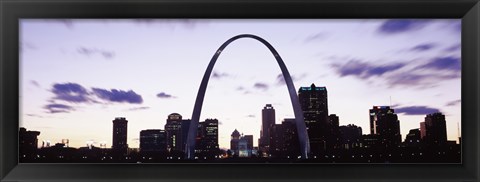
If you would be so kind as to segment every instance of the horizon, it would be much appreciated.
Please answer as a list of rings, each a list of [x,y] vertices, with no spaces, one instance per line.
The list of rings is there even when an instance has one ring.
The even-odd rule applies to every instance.
[[[318,87],[325,86],[328,92],[328,113],[339,115],[340,125],[354,124],[362,128],[362,134],[369,134],[368,110],[375,106],[392,106],[398,116],[403,140],[410,129],[419,128],[426,114],[441,112],[446,116],[448,140],[458,140],[457,124],[461,126],[461,92],[460,19],[402,20],[371,19],[353,20],[223,20],[149,19],[121,20],[61,20],[21,19],[20,24],[20,82],[20,127],[41,132],[38,141],[49,140],[54,144],[64,139],[70,139],[70,146],[77,148],[85,146],[87,142],[104,143],[110,149],[112,138],[112,120],[119,116],[128,119],[128,143],[130,148],[138,148],[139,131],[149,129],[164,129],[168,114],[179,113],[185,119],[190,119],[194,101],[204,72],[211,57],[222,43],[235,35],[250,32],[263,38],[272,44],[284,60],[297,90],[313,83]],[[253,40],[238,40],[225,49],[217,62],[208,85],[200,121],[210,118],[219,119],[219,148],[229,148],[230,135],[235,128],[241,133],[254,136],[254,146],[258,146],[261,123],[261,110],[267,103],[275,107],[277,124],[286,118],[293,118],[293,112],[286,87],[282,79],[280,70],[273,57],[263,45]]]

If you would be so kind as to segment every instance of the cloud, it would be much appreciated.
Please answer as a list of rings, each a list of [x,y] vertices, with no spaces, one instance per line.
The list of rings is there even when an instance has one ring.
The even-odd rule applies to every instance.
[[[258,82],[256,83],[255,83],[253,87],[257,89],[263,90],[265,90],[263,91],[268,90],[269,86],[267,84]]]
[[[133,111],[146,110],[151,108],[149,107],[145,106],[143,107],[139,107],[129,108],[128,111]]]
[[[41,88],[40,84],[36,81],[35,80],[31,80],[30,83],[34,86],[38,88]]]
[[[461,49],[461,45],[459,44],[455,45],[449,47],[445,49],[445,51],[450,52],[456,51]]]
[[[43,116],[36,114],[25,114],[30,117],[45,118]]]
[[[401,86],[401,85],[405,86],[421,88],[427,88],[432,87],[441,82],[449,79],[453,79],[460,78],[460,74],[441,74],[437,73],[431,74],[422,74],[414,73],[411,71],[407,71],[398,74],[392,75],[386,78],[387,82],[388,83],[390,87]]]
[[[236,88],[237,91],[241,91],[246,89],[245,88],[241,86],[240,86]]]
[[[77,50],[78,53],[84,55],[88,56],[92,56],[99,55],[107,59],[110,59],[114,57],[115,55],[116,54],[112,51],[100,50],[102,49],[93,48],[79,47]]]
[[[214,71],[212,77],[218,79],[225,77],[228,77],[230,75],[226,73],[219,73]]]
[[[78,84],[74,83],[57,83],[55,84],[54,84],[52,89],[51,92],[55,94],[54,100],[55,99],[69,102],[76,103],[89,102],[90,100],[88,97],[89,94],[86,89],[82,86]]]
[[[436,47],[436,44],[432,43],[424,43],[426,44],[421,44],[411,48],[410,50],[413,51],[421,52],[423,51],[427,51],[432,49]]]
[[[459,99],[457,100],[455,100],[447,103],[446,106],[455,106],[459,104],[461,104],[461,100]]]
[[[424,27],[429,21],[430,20],[426,20],[402,19],[390,19],[392,20],[387,20],[384,22],[382,24],[377,30],[379,32],[385,34],[395,34],[399,33],[412,31],[420,29]]]
[[[172,98],[176,98],[176,97],[171,95],[164,92],[161,92],[156,95],[158,98],[166,98],[164,99]]]
[[[253,114],[249,114],[251,115],[247,115],[246,117],[253,118],[257,117]]]
[[[324,40],[326,39],[328,34],[324,32],[319,32],[321,33],[317,33],[309,36],[305,38],[305,42],[309,42],[319,40]]]
[[[436,112],[440,112],[439,109],[433,108],[431,108],[427,106],[406,106],[408,107],[404,107],[396,108],[395,111],[397,113],[401,113],[407,115],[424,115],[431,114]]]
[[[69,113],[71,111],[76,110],[72,107],[67,105],[61,104],[51,103],[53,104],[48,104],[44,106],[44,110],[45,109],[48,111],[46,112],[52,114],[59,113]]]
[[[380,76],[388,72],[394,71],[399,69],[405,66],[405,64],[403,63],[398,63],[382,65],[374,65],[358,60],[351,60],[346,63],[342,65],[343,64],[339,64],[335,63],[330,65],[341,77],[352,75],[362,79],[367,79],[373,76]]]
[[[431,60],[426,64],[417,67],[417,69],[424,69],[443,70],[447,70],[458,71],[458,73],[461,69],[461,65],[460,58],[456,57],[439,57]]]
[[[109,90],[98,88],[92,88],[93,94],[94,94],[101,99],[106,101],[124,103],[139,104],[143,103],[143,101],[142,97],[138,94],[131,90],[126,91],[114,89]]]
[[[285,85],[286,83],[284,77],[282,73],[281,73],[278,75],[277,76],[276,80],[277,78],[276,84],[279,85]],[[297,76],[291,75],[292,81],[295,81],[300,80],[307,76],[307,74],[302,74],[299,78],[295,77]]]

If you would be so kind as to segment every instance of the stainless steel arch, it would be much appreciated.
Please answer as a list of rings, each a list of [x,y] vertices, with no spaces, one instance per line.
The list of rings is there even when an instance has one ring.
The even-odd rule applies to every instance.
[[[282,59],[278,53],[273,47],[272,45],[262,38],[255,35],[249,34],[242,34],[233,37],[229,39],[224,43],[220,46],[212,58],[207,68],[201,83],[197,96],[195,103],[188,134],[186,146],[186,159],[194,159],[195,141],[199,120],[201,112],[205,94],[208,82],[214,66],[217,60],[224,48],[234,41],[241,38],[251,38],[259,41],[265,45],[271,52],[273,54],[279,65],[283,75],[288,89],[294,112],[301,153],[303,159],[308,159],[308,154],[310,149],[308,136],[302,110],[297,96],[295,87],[293,83],[290,75]]]

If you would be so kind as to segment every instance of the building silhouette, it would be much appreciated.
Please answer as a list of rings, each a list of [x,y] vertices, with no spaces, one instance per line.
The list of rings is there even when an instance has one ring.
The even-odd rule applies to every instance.
[[[119,155],[126,155],[127,153],[128,148],[127,139],[127,127],[128,121],[123,117],[117,117],[112,121],[113,123],[112,151],[116,154]]]
[[[238,156],[241,157],[252,157],[253,145],[253,135],[242,135],[239,140],[238,143]]]
[[[404,145],[407,147],[420,147],[422,143],[421,134],[421,132],[419,128],[415,129],[411,129],[407,135],[404,141]]]
[[[360,147],[361,140],[362,136],[362,128],[358,126],[351,124],[347,125],[345,125],[339,126],[339,130],[341,141],[340,140],[341,145],[341,149],[342,148],[347,150]]]
[[[370,122],[370,128],[371,134],[379,136],[379,144],[387,148],[393,147],[397,147],[400,145],[401,141],[400,126],[399,121],[397,116],[394,112],[394,109],[392,109],[388,106],[373,106],[373,108],[369,110]]]
[[[198,129],[196,141],[196,155],[198,156],[210,158],[217,156],[219,154],[218,133],[218,120],[216,119],[207,119],[203,122],[199,122]]]
[[[294,118],[285,118],[281,124],[276,124],[271,126],[270,140],[271,146],[271,157],[278,158],[295,158],[300,155],[300,151],[298,150],[299,144],[297,132]]]
[[[38,131],[27,131],[27,129],[23,127],[19,129],[19,155],[20,161],[26,160],[30,160],[35,159],[38,148],[38,137],[41,133]]]
[[[231,136],[230,146],[230,150],[232,151],[234,156],[238,156],[239,151],[238,150],[239,141],[241,136],[241,135],[236,128],[232,133]]]
[[[326,87],[317,87],[313,84],[309,87],[301,87],[298,92],[299,101],[303,112],[304,120],[306,124],[308,136],[309,136],[310,147],[311,153],[315,154],[319,154],[324,152],[327,150],[327,146],[333,146],[326,144],[333,141],[327,141],[329,136],[330,128],[329,120],[328,115],[328,106],[327,91]]]
[[[270,130],[271,126],[275,124],[275,110],[271,104],[266,104],[266,105],[262,110],[262,125],[260,133],[260,137],[258,142],[259,144],[259,149],[265,153],[265,154],[269,153],[270,143]]]
[[[423,138],[425,142],[428,146],[438,146],[445,145],[447,142],[447,137],[446,124],[445,115],[439,112],[435,113],[434,113],[426,115],[425,120],[425,135]]]
[[[177,113],[173,113],[169,115],[168,115],[165,126],[165,128],[167,139],[167,150],[170,151],[183,151],[184,147],[184,143],[183,141],[184,135],[186,135],[184,131],[182,130],[182,125],[186,125],[187,121],[183,121],[181,115]],[[187,129],[184,130],[188,130],[188,127],[183,127],[183,128],[187,128]]]
[[[139,148],[141,152],[166,152],[167,150],[167,138],[165,130],[155,129],[149,129],[147,130],[142,130],[140,133],[140,143]]]

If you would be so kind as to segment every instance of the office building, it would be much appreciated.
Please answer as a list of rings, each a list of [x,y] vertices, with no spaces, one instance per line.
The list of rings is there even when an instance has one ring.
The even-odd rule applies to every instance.
[[[143,152],[163,152],[167,151],[167,145],[166,134],[165,130],[155,129],[150,129],[148,130],[142,130],[140,133],[140,151]]]
[[[312,153],[316,154],[327,151],[327,137],[330,130],[330,123],[328,115],[328,106],[327,91],[326,87],[316,87],[314,83],[309,87],[301,87],[298,92],[298,96],[303,112],[304,119],[306,124],[308,136],[309,136],[311,154]]]
[[[182,124],[185,125],[187,121],[183,121],[181,115],[177,113],[173,113],[169,115],[168,116],[166,122],[165,127],[167,142],[167,150],[170,151],[178,151],[182,152],[185,147],[182,139],[183,139],[186,132],[188,135],[188,127],[183,127],[183,131],[182,128]]]
[[[266,153],[268,153],[270,144],[269,142],[271,141],[269,140],[270,134],[270,127],[275,124],[275,110],[271,104],[266,104],[266,105],[262,110],[262,125],[260,133],[259,144],[259,148]]]
[[[117,117],[112,121],[113,123],[113,135],[112,140],[113,138],[112,145],[112,152],[119,155],[126,155],[127,153],[128,148],[127,139],[127,127],[128,121],[123,117]]]
[[[446,144],[447,140],[447,133],[445,115],[439,112],[435,113],[426,115],[425,120],[425,138],[424,136],[425,141],[428,146],[440,146]]]
[[[392,109],[388,106],[373,106],[373,108],[369,110],[370,122],[370,130],[372,135],[378,135],[380,140],[379,144],[387,148],[393,147],[397,147],[400,145],[401,141],[400,127],[400,123],[397,116],[394,112],[394,109]]]
[[[362,128],[358,126],[351,124],[350,124],[345,126],[346,125],[339,126],[339,128],[341,148],[349,150],[347,149],[349,149],[361,147],[360,146],[362,135]]]

